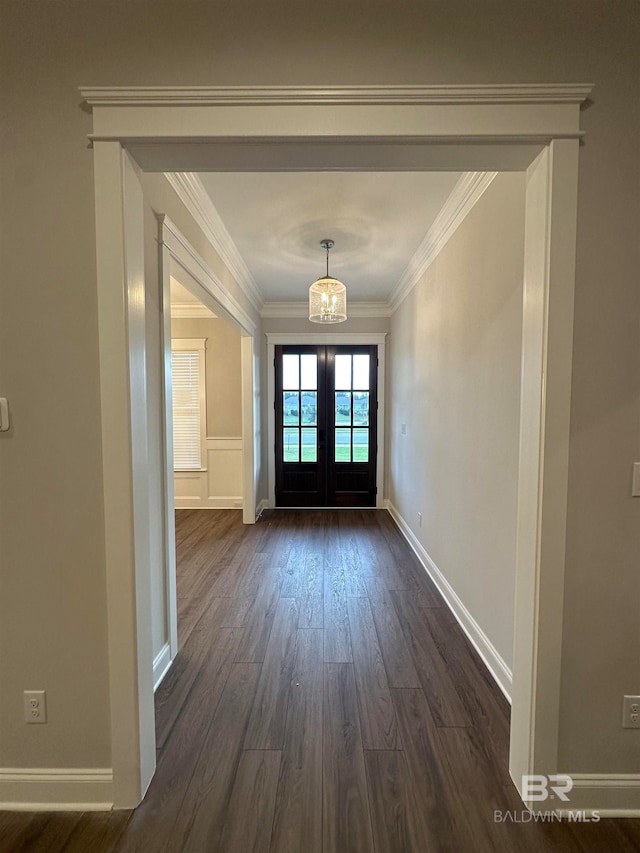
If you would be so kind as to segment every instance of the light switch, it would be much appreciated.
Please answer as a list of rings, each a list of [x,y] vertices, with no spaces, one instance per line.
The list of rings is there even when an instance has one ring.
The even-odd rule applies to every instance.
[[[633,466],[632,496],[640,497],[640,462],[635,462]]]
[[[9,428],[9,410],[8,403],[7,399],[2,397],[0,400],[0,431],[7,431]]]
[[[406,423],[402,423],[401,426],[401,433],[402,435],[406,435],[407,433],[407,427]]]

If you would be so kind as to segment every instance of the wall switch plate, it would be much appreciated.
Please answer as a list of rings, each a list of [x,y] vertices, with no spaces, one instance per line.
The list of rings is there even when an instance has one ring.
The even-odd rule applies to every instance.
[[[625,695],[623,698],[623,711],[622,728],[640,728],[640,696]]]
[[[0,400],[0,431],[5,431],[9,430],[10,423],[9,414],[9,408],[7,398],[2,397]]]
[[[23,696],[24,700],[24,718],[26,723],[33,724],[42,724],[47,722],[46,699],[46,694],[44,690],[30,690],[24,692]]]
[[[633,466],[632,492],[632,496],[640,497],[640,462],[635,462]]]
[[[401,426],[401,433],[402,435],[406,435],[407,433],[407,427],[406,423],[402,423]]]

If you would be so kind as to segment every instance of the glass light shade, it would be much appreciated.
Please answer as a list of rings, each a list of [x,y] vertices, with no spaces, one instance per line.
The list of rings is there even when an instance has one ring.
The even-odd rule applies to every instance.
[[[322,324],[343,322],[347,319],[346,298],[346,287],[341,281],[329,276],[324,276],[313,283],[309,289],[309,321]]]

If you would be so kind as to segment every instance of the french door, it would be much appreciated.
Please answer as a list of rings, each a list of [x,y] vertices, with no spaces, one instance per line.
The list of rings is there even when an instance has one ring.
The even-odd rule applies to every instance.
[[[377,346],[326,346],[288,345],[275,347],[275,374],[276,472],[275,493],[277,506],[376,506],[377,408]]]

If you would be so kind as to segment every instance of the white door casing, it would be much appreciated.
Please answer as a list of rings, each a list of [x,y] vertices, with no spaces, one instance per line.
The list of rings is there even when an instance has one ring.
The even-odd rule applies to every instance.
[[[305,88],[82,88],[83,99],[93,107],[93,125],[104,468],[105,520],[115,807],[134,807],[144,794],[154,768],[152,683],[147,661],[150,656],[149,572],[143,503],[146,417],[135,394],[144,384],[145,366],[140,354],[140,299],[140,259],[142,255],[142,196],[135,168],[157,171],[343,169],[445,169],[454,171],[527,170],[524,307],[514,668],[510,769],[517,786],[523,773],[556,773],[568,463],[579,126],[579,109],[591,90],[587,85],[538,85],[488,86]],[[252,485],[258,474],[251,465]]]

